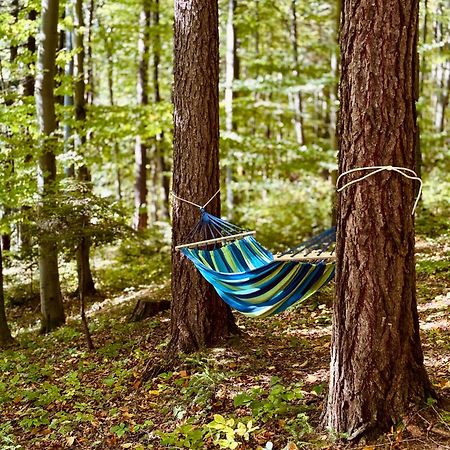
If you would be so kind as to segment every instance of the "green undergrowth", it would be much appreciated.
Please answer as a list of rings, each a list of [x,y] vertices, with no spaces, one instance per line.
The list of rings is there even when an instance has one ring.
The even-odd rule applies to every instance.
[[[167,283],[170,277],[170,253],[171,249],[169,224],[162,223],[144,232],[140,233],[135,237],[123,240],[118,246],[111,248],[105,248],[99,251],[98,258],[104,262],[97,268],[96,273],[101,288],[110,291],[118,291],[131,287],[147,286],[155,284],[160,285]]]
[[[135,300],[125,300],[89,313],[89,323],[96,351],[87,352],[79,319],[70,318],[67,325],[46,336],[24,331],[17,335],[18,346],[0,352],[0,449],[28,450],[61,448],[92,449],[215,449],[268,450],[330,448],[329,436],[317,429],[326,393],[333,289],[332,284],[308,302],[284,314],[262,320],[252,320],[238,317],[238,323],[244,332],[240,339],[224,346],[181,358],[176,366],[154,378],[143,380],[142,376],[150,361],[159,356],[167,344],[170,328],[168,312],[142,322],[131,323],[126,320],[135,304]],[[436,389],[447,393],[449,373],[442,356],[448,353],[449,332],[441,323],[448,308],[445,300],[449,287],[448,243],[429,239],[424,241],[417,263],[419,302],[423,305],[434,300],[433,309],[421,311],[425,352],[428,364],[434,364],[429,370]],[[151,283],[158,285],[150,295],[157,297],[168,294],[163,280],[168,280],[169,264],[168,241],[160,231],[142,239],[125,241],[117,249],[97,251],[94,273],[102,278],[102,290],[117,291],[117,298],[123,298],[124,287],[129,291]],[[449,415],[433,404],[426,407],[437,416],[443,429],[450,426]]]

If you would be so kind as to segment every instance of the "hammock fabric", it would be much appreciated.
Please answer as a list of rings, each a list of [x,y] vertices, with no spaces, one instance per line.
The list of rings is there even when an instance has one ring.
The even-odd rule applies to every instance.
[[[252,317],[265,317],[279,313],[293,305],[310,297],[333,278],[335,270],[335,264],[324,259],[313,263],[305,261],[279,261],[252,236],[246,236],[223,245],[214,244],[214,248],[184,247],[180,249],[194,264],[205,279],[212,284],[219,295],[230,307],[245,315]],[[245,230],[209,214],[202,210],[202,219],[193,231],[206,230],[212,236],[225,237]],[[313,250],[319,253],[329,248],[335,240],[335,230],[331,229],[301,245],[284,253],[282,257],[288,255],[292,257]]]

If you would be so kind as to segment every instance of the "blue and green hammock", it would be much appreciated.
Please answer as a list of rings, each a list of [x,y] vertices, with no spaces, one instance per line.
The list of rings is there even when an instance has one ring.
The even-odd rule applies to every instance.
[[[248,231],[208,213],[201,207],[201,219],[187,237],[188,241],[196,235],[202,236],[203,240],[175,247],[191,260],[205,279],[212,284],[220,297],[232,308],[245,315],[252,317],[266,317],[283,311],[295,304],[309,298],[333,278],[335,270],[334,257],[330,251],[334,248],[335,236],[335,229],[331,228],[297,247],[275,256],[261,245],[254,237],[254,232]]]

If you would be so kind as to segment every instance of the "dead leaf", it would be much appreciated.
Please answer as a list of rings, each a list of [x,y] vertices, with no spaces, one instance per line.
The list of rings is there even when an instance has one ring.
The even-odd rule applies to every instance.
[[[76,439],[76,437],[74,436],[69,436],[66,438],[66,442],[69,447],[73,445]]]
[[[314,375],[310,374],[308,374],[305,381],[307,382],[305,383],[316,383],[318,381],[318,377]]]

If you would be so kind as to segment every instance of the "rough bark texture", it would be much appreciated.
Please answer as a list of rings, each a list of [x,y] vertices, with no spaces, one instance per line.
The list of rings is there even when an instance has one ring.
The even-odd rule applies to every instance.
[[[364,435],[371,437],[389,429],[407,411],[410,402],[424,400],[431,390],[423,362],[416,302],[414,252],[414,220],[411,214],[415,191],[414,183],[394,172],[385,171],[350,187],[340,194],[338,221],[336,292],[331,358],[330,387],[325,424],[341,436],[344,432],[349,440],[357,439]],[[418,0],[387,0],[376,5],[370,0],[344,0],[341,33],[342,66],[340,92],[341,107],[339,120],[340,134],[339,168],[341,173],[352,168],[376,165],[395,165],[414,169],[414,153],[417,136],[415,97]]]
[[[200,204],[205,202],[219,189],[219,121],[218,84],[219,78],[218,25],[218,6],[216,0],[175,0],[174,96],[174,168],[173,187],[176,194]],[[222,339],[237,331],[230,309],[219,298],[212,287],[201,277],[192,264],[179,252],[173,249],[172,302],[172,322],[170,351],[175,352],[181,351],[186,352],[193,351],[201,347],[215,344]],[[173,208],[173,245],[180,244],[199,219],[199,211],[184,202],[175,201]],[[212,214],[220,214],[220,203],[218,195],[207,207]]]
[[[148,195],[147,180],[147,144],[142,140],[141,136],[137,136],[135,147],[135,164],[136,178],[134,190],[135,199],[134,228],[138,230],[146,229],[148,225],[148,216],[147,199]],[[151,1],[147,0],[143,0],[140,21],[140,32],[138,45],[139,55],[139,62],[137,86],[137,96],[138,104],[143,106],[148,105],[149,101],[148,91],[149,69],[149,59],[150,53],[149,49],[150,33]]]
[[[55,156],[52,150],[51,134],[56,130],[54,87],[55,61],[58,38],[57,29],[59,0],[42,0],[41,25],[41,39],[38,54],[35,94],[38,121],[40,131],[44,137],[43,145],[38,164],[38,185],[40,193],[44,201],[48,193],[52,190],[56,176],[56,165]],[[41,332],[48,332],[65,323],[65,318],[59,280],[57,247],[49,235],[39,242],[39,260],[40,282],[41,310],[42,317]]]
[[[7,320],[5,309],[4,287],[3,278],[3,256],[2,247],[0,244],[0,348],[6,347],[14,342],[8,325]]]

